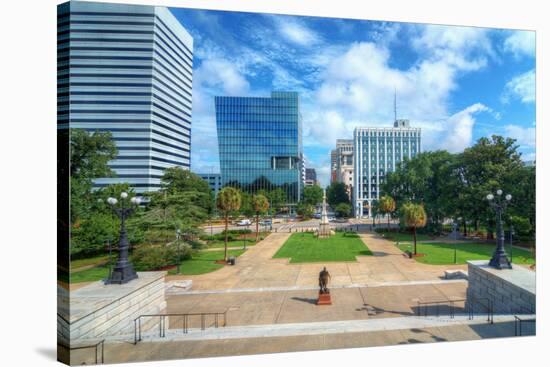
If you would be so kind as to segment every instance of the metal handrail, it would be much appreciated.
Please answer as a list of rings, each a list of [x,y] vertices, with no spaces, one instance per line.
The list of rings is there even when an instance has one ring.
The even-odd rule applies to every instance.
[[[524,319],[526,318],[520,318],[519,316],[515,315],[514,314],[515,321],[514,319],[515,336],[522,336],[522,323],[525,322],[535,322],[536,324],[536,318]],[[519,333],[518,332],[519,329]]]
[[[105,340],[104,339],[98,342],[99,343],[89,345],[81,346],[77,346],[73,347],[66,345],[62,343],[57,343],[65,348],[66,348],[70,351],[76,350],[85,349],[95,348],[95,364],[99,364],[98,352],[98,348],[100,344],[101,346],[101,355],[100,353],[101,358],[101,362],[99,363],[103,364],[104,362],[104,344]]]
[[[456,310],[455,302],[466,302],[466,299],[452,299],[454,300],[446,299],[448,300],[434,301],[427,301],[423,302],[419,300],[417,302],[417,315],[421,317],[421,310],[424,306],[424,316],[428,316],[428,306],[432,305],[436,305],[436,315],[438,318],[440,314],[439,309],[440,305],[449,305],[449,314],[450,318],[454,318],[455,314],[455,308]]]
[[[189,327],[189,316],[200,316],[201,330],[206,330],[206,316],[214,316],[214,327],[218,329],[219,323],[219,316],[223,315],[223,322],[222,327],[227,326],[227,315],[228,309],[223,312],[214,312],[180,313],[147,314],[138,316],[134,321],[134,344],[142,340],[142,334],[141,319],[149,317],[159,317],[159,337],[165,337],[166,333],[166,317],[174,316],[175,317],[182,317],[182,330],[184,334],[188,333]]]
[[[492,325],[494,322],[494,307],[493,302],[491,299],[487,298],[480,298],[470,297],[468,300],[469,319],[473,321],[474,315],[474,308],[475,304],[478,304],[484,307],[487,311],[487,322],[491,323]],[[487,304],[483,304],[482,302],[479,302],[482,301],[487,301]]]

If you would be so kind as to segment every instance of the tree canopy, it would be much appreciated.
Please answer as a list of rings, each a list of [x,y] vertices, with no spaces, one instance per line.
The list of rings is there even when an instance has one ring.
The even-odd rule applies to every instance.
[[[344,183],[338,182],[333,182],[328,186],[327,190],[327,201],[330,206],[334,208],[339,204],[342,203],[350,204],[350,202],[346,186]]]

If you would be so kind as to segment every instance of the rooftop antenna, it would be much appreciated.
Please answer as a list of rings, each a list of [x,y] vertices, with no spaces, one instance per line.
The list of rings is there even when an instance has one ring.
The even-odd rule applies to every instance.
[[[396,95],[396,89],[394,86],[394,121],[397,121],[397,112]]]

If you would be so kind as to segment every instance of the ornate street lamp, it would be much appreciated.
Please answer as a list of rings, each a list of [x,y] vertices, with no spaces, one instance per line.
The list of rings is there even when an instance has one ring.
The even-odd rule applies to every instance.
[[[137,206],[140,202],[140,199],[136,197],[131,198],[129,207],[127,204],[128,195],[125,191],[120,194],[120,203],[116,198],[110,197],[107,199],[107,203],[111,205],[113,211],[119,218],[121,222],[118,249],[119,247],[119,252],[117,261],[109,277],[106,282],[106,284],[124,284],[138,277],[138,276],[129,260],[128,254],[129,246],[125,224],[126,219],[132,214]]]
[[[177,272],[178,276],[180,274],[181,258],[180,239],[181,232],[180,229],[176,229],[176,235],[177,253],[178,258],[177,267]]]
[[[486,197],[489,203],[496,213],[497,237],[497,245],[489,264],[489,266],[499,269],[507,268],[511,270],[512,266],[511,263],[506,254],[504,247],[504,233],[502,221],[502,215],[506,208],[512,197],[510,194],[505,195],[502,199],[503,191],[499,189],[496,192],[496,196],[490,193]]]

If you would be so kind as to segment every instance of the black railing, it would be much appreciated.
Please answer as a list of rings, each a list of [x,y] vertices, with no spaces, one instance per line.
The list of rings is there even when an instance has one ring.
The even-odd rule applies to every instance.
[[[492,300],[488,298],[482,298],[468,297],[467,304],[469,315],[469,320],[473,320],[475,313],[475,305],[479,305],[486,310],[487,314],[487,322],[494,324],[494,308]]]
[[[435,306],[436,316],[439,317],[440,315],[440,307],[444,306],[448,306],[449,310],[449,317],[452,318],[455,316],[457,307],[454,303],[466,302],[466,299],[446,299],[448,300],[434,301],[417,301],[417,315],[420,316],[428,316],[428,310],[434,306]],[[422,315],[422,309],[424,309],[424,314]]]
[[[95,350],[95,364],[103,364],[104,362],[104,344],[105,340],[102,340],[98,342],[99,343],[89,345],[77,346],[71,347],[63,343],[59,343],[61,346],[69,350],[69,352],[76,350],[89,349],[94,348]],[[101,346],[101,348],[98,347]]]
[[[223,316],[222,328],[227,325],[227,310],[223,312],[190,313],[183,313],[155,314],[141,315],[134,319],[134,344],[142,340],[142,318],[159,318],[159,337],[165,337],[166,333],[166,317],[182,317],[182,331],[186,334],[189,330],[189,317],[200,317],[200,326],[201,330],[206,330],[206,316],[214,316],[213,327],[218,328],[220,324],[220,316]]]
[[[526,319],[527,318],[522,318],[516,315],[514,315],[515,320],[514,321],[515,336],[522,336],[522,324],[525,322],[529,322],[536,323],[536,318],[532,318]]]

